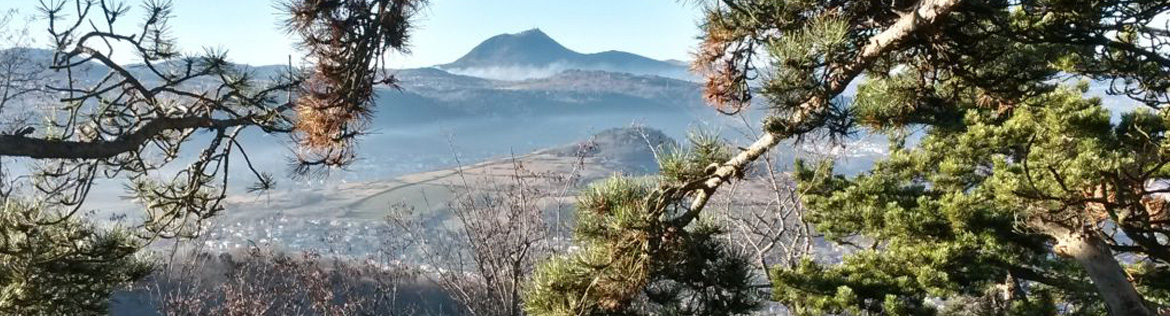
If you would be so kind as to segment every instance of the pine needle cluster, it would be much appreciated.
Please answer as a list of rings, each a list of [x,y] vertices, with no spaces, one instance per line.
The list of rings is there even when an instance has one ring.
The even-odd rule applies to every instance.
[[[375,84],[396,85],[396,77],[385,73],[385,54],[395,52],[409,52],[407,41],[411,27],[410,20],[426,2],[421,0],[293,0],[284,4],[289,15],[286,24],[287,31],[302,38],[300,44],[307,54],[306,59],[311,65],[310,75],[303,84],[295,105],[297,117],[294,128],[301,151],[298,158],[301,164],[300,172],[306,172],[313,165],[342,166],[349,163],[355,156],[355,138],[365,132],[372,114]]]
[[[578,198],[574,236],[575,251],[552,258],[537,268],[525,296],[526,312],[535,315],[732,315],[745,313],[759,306],[758,293],[750,286],[752,278],[751,266],[746,257],[727,246],[720,227],[704,222],[681,226],[670,220],[686,210],[679,200],[661,208],[656,189],[663,183],[695,180],[710,163],[728,157],[730,150],[710,134],[692,137],[690,148],[676,149],[660,158],[662,178],[614,176],[590,185]]]
[[[105,315],[110,297],[115,290],[145,276],[151,272],[153,264],[136,254],[142,242],[124,230],[100,228],[75,218],[64,218],[39,206],[14,199],[8,199],[0,205],[0,296],[0,314],[13,315]]]

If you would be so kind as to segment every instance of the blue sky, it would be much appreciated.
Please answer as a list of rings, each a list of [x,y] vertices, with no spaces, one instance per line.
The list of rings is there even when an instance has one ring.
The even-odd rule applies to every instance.
[[[414,67],[435,65],[453,61],[483,40],[493,35],[539,28],[568,48],[587,53],[609,50],[622,50],[658,59],[687,59],[690,51],[696,45],[697,23],[702,14],[697,6],[674,0],[433,0],[416,23],[418,27],[412,40],[413,53],[409,56],[392,56],[392,67]],[[175,17],[172,21],[173,35],[178,38],[182,50],[195,52],[207,47],[226,48],[232,61],[250,64],[284,64],[293,52],[293,40],[278,29],[279,12],[270,0],[175,0]],[[33,13],[39,0],[4,0],[0,5],[4,9],[16,8],[23,13]],[[45,23],[39,20],[33,27],[34,35],[43,38]],[[127,21],[122,27],[135,27],[139,21]],[[128,0],[128,4],[138,7],[138,0]]]

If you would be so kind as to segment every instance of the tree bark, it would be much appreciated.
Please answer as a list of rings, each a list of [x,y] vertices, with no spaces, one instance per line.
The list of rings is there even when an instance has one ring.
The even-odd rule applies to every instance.
[[[1059,229],[1049,229],[1049,234],[1056,239],[1057,243],[1054,247],[1054,252],[1062,256],[1073,259],[1086,271],[1100,295],[1105,302],[1111,315],[1156,315],[1145,303],[1144,299],[1137,291],[1103,239],[1094,231],[1087,229],[1077,229],[1061,228]]]

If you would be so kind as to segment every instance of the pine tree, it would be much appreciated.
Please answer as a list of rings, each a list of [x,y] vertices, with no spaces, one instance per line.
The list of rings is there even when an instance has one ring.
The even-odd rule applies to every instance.
[[[777,267],[771,274],[775,299],[799,314],[1083,314],[1148,315],[1168,304],[1170,238],[1163,180],[1167,178],[1167,103],[1170,85],[1167,31],[1157,24],[1170,8],[1166,1],[965,0],[879,1],[725,0],[708,4],[704,39],[693,65],[707,80],[705,99],[722,112],[733,113],[755,103],[767,107],[771,115],[765,120],[763,137],[738,153],[695,163],[712,163],[697,173],[642,191],[605,196],[631,198],[629,213],[642,214],[640,241],[669,239],[672,232],[699,229],[706,200],[724,184],[735,180],[761,155],[787,139],[840,139],[860,130],[890,135],[890,156],[859,176],[834,175],[831,163],[798,163],[796,174],[811,223],[832,242],[869,245],[832,264],[808,260],[794,267]],[[652,274],[608,271],[611,264],[668,262],[669,256],[641,249],[590,253],[628,243],[578,236],[584,255],[597,265],[550,262],[550,275],[572,276],[542,279],[534,288],[581,294],[551,305],[538,290],[529,299],[530,306],[571,306],[563,309],[536,308],[534,314],[565,314],[583,310],[608,312],[612,306],[629,306],[632,294],[649,288]],[[1109,93],[1136,101],[1142,108],[1116,117],[1100,99],[1087,97],[1083,81],[1109,85]],[[856,98],[839,97],[852,82],[861,84]]]
[[[574,242],[581,249],[549,260],[537,268],[525,294],[525,310],[532,315],[738,315],[758,307],[756,291],[751,285],[753,276],[750,262],[744,254],[735,252],[719,236],[723,233],[720,228],[708,222],[700,222],[693,225],[679,225],[666,220],[678,216],[686,210],[672,194],[669,186],[704,176],[703,168],[714,162],[727,159],[731,151],[716,138],[696,135],[689,148],[665,151],[660,158],[661,178],[633,178],[617,175],[589,186],[577,201]]]
[[[39,205],[10,199],[0,202],[0,263],[0,313],[8,315],[102,315],[107,313],[106,308],[111,292],[128,283],[145,277],[153,267],[152,262],[136,254],[142,244],[124,229],[99,228],[75,218],[59,220]]]
[[[112,290],[146,275],[151,265],[135,254],[155,239],[196,237],[205,226],[203,221],[224,211],[231,158],[240,156],[258,182],[250,191],[272,188],[273,176],[257,172],[239,135],[247,128],[288,136],[298,144],[295,171],[298,176],[353,162],[355,138],[364,133],[372,111],[375,85],[396,83],[394,76],[384,73],[387,52],[405,52],[412,18],[426,2],[417,0],[286,1],[287,31],[301,40],[311,74],[294,69],[270,78],[256,78],[256,72],[229,62],[225,52],[212,50],[194,55],[181,54],[168,26],[173,14],[171,1],[142,1],[139,9],[119,1],[42,1],[39,10],[54,51],[46,65],[23,62],[26,58],[12,54],[0,54],[0,63],[11,66],[0,72],[0,110],[14,108],[16,95],[35,96],[57,101],[37,111],[42,123],[15,122],[0,118],[0,178],[0,313],[18,315],[103,315]],[[121,181],[143,211],[115,231],[88,223],[86,200],[96,181]],[[27,174],[13,176],[2,164],[9,161],[31,164]],[[194,159],[179,159],[181,147],[202,146]],[[113,56],[136,56],[133,66]]]

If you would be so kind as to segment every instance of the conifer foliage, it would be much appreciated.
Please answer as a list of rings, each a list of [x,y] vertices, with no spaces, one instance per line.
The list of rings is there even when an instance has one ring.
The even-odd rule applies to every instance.
[[[0,263],[0,315],[95,315],[104,313],[111,293],[123,285],[146,276],[152,270],[152,264],[136,255],[139,243],[123,229],[103,229],[76,219],[66,219],[52,224],[44,209],[27,202],[0,199]]]
[[[732,250],[721,237],[722,229],[705,222],[692,225],[678,225],[668,220],[678,216],[686,210],[665,188],[703,175],[702,167],[729,157],[730,151],[715,138],[698,136],[692,138],[692,147],[665,153],[659,160],[664,176],[660,179],[615,176],[591,185],[578,199],[573,240],[580,250],[550,259],[537,268],[526,294],[526,312],[535,315],[732,315],[744,313],[758,306],[754,289],[750,285],[753,277],[750,263],[745,255]]]
[[[880,1],[727,0],[706,2],[705,34],[692,68],[706,77],[705,98],[722,112],[736,112],[748,106],[765,106],[769,112],[761,138],[737,152],[693,162],[702,172],[676,172],[684,178],[664,177],[655,189],[613,179],[581,200],[582,228],[576,239],[583,248],[576,257],[556,259],[539,272],[528,301],[531,313],[545,315],[613,313],[635,305],[635,293],[651,292],[658,267],[676,266],[670,247],[681,231],[701,236],[703,209],[712,193],[743,174],[752,162],[784,140],[839,139],[860,131],[890,135],[890,157],[857,176],[834,175],[831,163],[798,163],[795,174],[810,223],[830,241],[861,246],[837,263],[808,261],[771,271],[773,298],[797,314],[884,314],[899,315],[968,314],[1075,314],[1154,315],[1169,305],[1170,235],[1166,193],[1170,91],[1170,50],[1166,22],[1170,1],[962,0]],[[1088,97],[1088,83],[1107,87],[1108,100]],[[839,98],[851,83],[860,87],[855,98]],[[606,225],[593,225],[589,217],[600,215]],[[547,293],[561,293],[559,302]]]
[[[250,191],[273,188],[273,176],[257,171],[240,136],[245,129],[289,135],[303,147],[296,157],[296,171],[302,174],[320,166],[335,167],[351,162],[353,142],[371,110],[374,86],[394,82],[392,77],[380,74],[385,53],[405,52],[411,20],[423,1],[361,0],[309,0],[288,2],[290,33],[301,38],[312,72],[290,69],[261,79],[256,70],[231,63],[224,52],[210,49],[201,54],[184,54],[170,31],[174,8],[170,1],[140,0],[140,6],[110,0],[48,0],[39,2],[40,20],[53,50],[47,65],[21,64],[20,72],[3,71],[5,91],[47,100],[45,107],[21,106],[36,110],[40,123],[11,122],[8,116],[0,116],[0,162],[31,163],[27,174],[13,175],[1,164],[0,170],[0,313],[20,315],[103,315],[110,293],[118,286],[146,275],[151,265],[134,254],[157,238],[194,238],[206,227],[205,220],[224,211],[230,175],[230,163],[244,164],[258,183]],[[123,227],[112,231],[86,223],[87,198],[97,182],[104,180],[103,186],[126,184],[127,195],[143,208]],[[6,53],[0,63],[12,65],[22,60]],[[133,63],[121,60],[133,55]]]
[[[375,83],[394,85],[397,79],[386,73],[384,55],[389,52],[408,52],[407,41],[411,27],[410,19],[426,2],[419,0],[346,0],[295,0],[285,3],[285,9],[289,14],[286,24],[287,31],[301,38],[300,46],[308,52],[307,61],[312,63],[313,70],[298,91],[301,95],[295,102],[297,117],[294,134],[301,148],[298,157],[301,163],[299,172],[307,172],[315,165],[338,166],[348,164],[354,157],[354,139],[363,133],[372,113]]]

